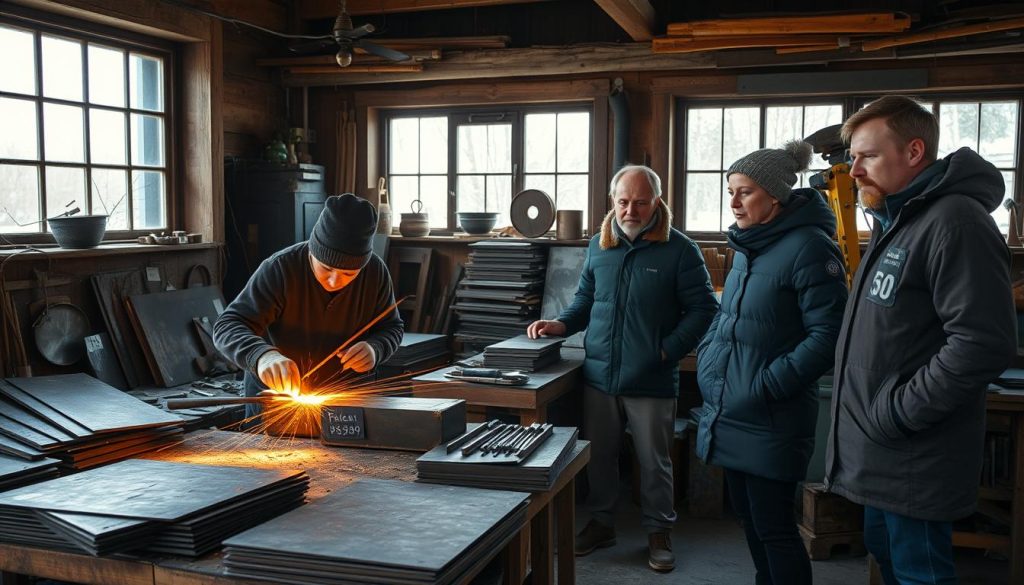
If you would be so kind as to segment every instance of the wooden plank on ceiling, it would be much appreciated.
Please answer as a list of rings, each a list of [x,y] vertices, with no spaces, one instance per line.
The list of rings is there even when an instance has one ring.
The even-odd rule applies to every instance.
[[[457,8],[480,7],[538,2],[547,0],[348,0],[346,10],[351,15],[374,15],[395,13],[453,9]],[[300,20],[307,20],[331,18],[336,17],[338,10],[338,0],[297,0],[296,7]]]
[[[834,48],[840,46],[844,42],[841,37],[834,35],[752,35],[748,36],[740,36],[698,37],[682,38],[670,37],[653,39],[652,44],[652,49],[655,54],[672,53],[688,53],[726,49],[758,47],[794,47],[827,44]]]
[[[862,50],[869,51],[939,40],[1024,28],[1024,17],[956,27],[907,35],[902,35],[870,41],[865,41],[862,45]]]
[[[186,3],[222,16],[242,20],[274,31],[286,32],[288,20],[287,9],[284,3],[278,0],[208,0],[204,2],[197,2],[193,0]]]
[[[668,24],[667,34],[671,36],[680,36],[684,35],[703,36],[765,34],[843,34],[847,33],[874,34],[900,32],[910,27],[910,19],[905,15],[888,12],[788,17],[720,19]]]
[[[629,34],[634,41],[649,41],[654,37],[655,19],[655,12],[648,0],[594,0],[613,20]]]
[[[255,60],[256,65],[263,67],[287,67],[317,65],[336,65],[335,57],[332,53],[328,55],[317,55],[275,58],[263,58]],[[441,50],[427,50],[405,51],[413,62],[430,61],[436,61],[441,59]],[[366,54],[357,50],[352,64],[379,63],[386,63],[391,62],[384,58]]]

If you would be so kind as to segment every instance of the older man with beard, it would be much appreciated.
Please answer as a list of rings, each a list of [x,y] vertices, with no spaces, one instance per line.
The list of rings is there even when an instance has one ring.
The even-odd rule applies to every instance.
[[[875,219],[871,239],[853,284],[837,344],[831,430],[827,454],[826,483],[831,490],[865,506],[864,542],[879,564],[886,584],[956,584],[951,541],[952,522],[973,513],[982,463],[986,386],[1006,368],[1015,350],[1015,324],[1007,249],[990,213],[1000,204],[1004,191],[1003,177],[994,166],[966,147],[936,161],[939,130],[935,117],[908,97],[890,96],[877,100],[849,118],[842,129],[853,160],[850,174],[856,181],[862,204]]]
[[[590,522],[577,538],[574,552],[580,556],[615,543],[613,512],[618,493],[618,459],[624,425],[629,423],[640,466],[642,522],[648,533],[649,566],[656,571],[671,571],[675,562],[669,534],[675,518],[670,450],[673,441],[678,387],[678,361],[698,344],[718,308],[700,250],[693,241],[671,227],[671,213],[661,197],[660,178],[649,167],[628,165],[617,172],[609,185],[613,208],[604,220],[600,234],[591,240],[574,302],[555,320],[537,321],[528,326],[527,334],[534,338],[543,335],[566,336],[587,328],[584,370],[584,432],[591,442],[592,454],[588,469]]]

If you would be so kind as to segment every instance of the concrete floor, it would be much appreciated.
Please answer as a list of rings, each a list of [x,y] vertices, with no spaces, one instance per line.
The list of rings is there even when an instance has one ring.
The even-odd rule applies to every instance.
[[[617,517],[617,545],[577,559],[577,582],[581,585],[668,584],[705,585],[754,585],[754,568],[747,549],[742,528],[734,517],[728,516],[722,520],[692,519],[681,516],[673,532],[673,547],[677,560],[676,568],[672,573],[658,574],[647,567],[647,537],[639,525],[640,518],[639,509],[633,504],[620,500]],[[987,559],[979,551],[957,550],[957,567],[960,585],[1008,585],[1007,561]],[[868,585],[867,557],[844,556],[824,561],[811,561],[815,585]],[[586,513],[579,509],[577,517],[578,525],[583,526],[587,518]]]

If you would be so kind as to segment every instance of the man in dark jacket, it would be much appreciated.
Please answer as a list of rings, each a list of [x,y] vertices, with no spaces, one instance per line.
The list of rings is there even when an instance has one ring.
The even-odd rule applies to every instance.
[[[395,302],[390,276],[382,260],[371,252],[371,241],[377,222],[376,212],[370,203],[352,194],[329,197],[308,241],[295,244],[276,253],[262,263],[239,295],[227,308],[214,325],[214,341],[220,351],[245,371],[246,396],[253,396],[266,389],[296,393],[323,389],[322,385],[337,381],[338,368],[326,367],[302,384],[301,371],[316,364]],[[395,352],[402,338],[403,324],[394,308],[390,314],[372,327],[340,355],[341,368],[365,373]],[[255,416],[260,412],[258,408],[247,408],[247,416]]]
[[[718,309],[703,258],[695,243],[671,226],[671,213],[661,197],[660,178],[646,166],[627,166],[618,171],[609,185],[614,209],[605,217],[600,234],[591,240],[574,302],[554,321],[536,321],[528,327],[528,335],[570,335],[586,328],[584,375],[584,427],[592,447],[588,473],[590,489],[588,505],[593,518],[577,538],[574,552],[579,556],[615,543],[613,512],[618,493],[618,461],[622,430],[628,421],[640,466],[642,522],[649,535],[649,567],[659,571],[670,571],[675,567],[669,534],[675,519],[670,451],[673,440],[678,386],[678,361],[697,345]]]
[[[853,162],[850,173],[856,181],[862,204],[875,219],[870,244],[857,272],[837,344],[831,431],[827,453],[826,482],[831,490],[865,506],[865,543],[880,565],[886,583],[956,583],[951,540],[952,522],[974,511],[981,466],[987,384],[1006,368],[1015,350],[1015,330],[1007,248],[990,214],[1000,203],[1005,189],[1000,172],[967,147],[937,161],[938,125],[933,115],[908,98],[888,95],[851,116],[843,126],[843,138],[850,143]]]

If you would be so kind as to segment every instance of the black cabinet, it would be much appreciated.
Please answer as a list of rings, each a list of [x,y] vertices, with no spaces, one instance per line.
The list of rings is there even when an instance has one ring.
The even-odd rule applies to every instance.
[[[232,300],[244,286],[250,276],[263,260],[279,250],[308,238],[324,206],[326,195],[324,184],[324,168],[318,165],[302,164],[291,166],[263,162],[231,159],[226,162],[226,202],[225,217],[228,260],[224,288],[225,297]]]

